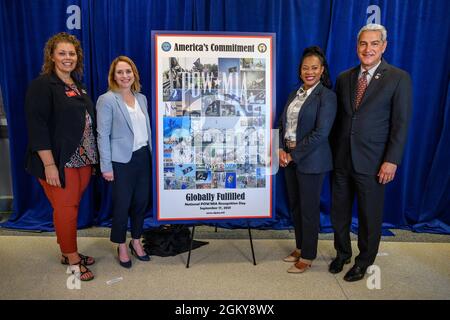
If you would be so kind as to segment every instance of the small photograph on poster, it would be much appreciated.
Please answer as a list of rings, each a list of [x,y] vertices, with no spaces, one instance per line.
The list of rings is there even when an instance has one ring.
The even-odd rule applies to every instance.
[[[201,145],[199,146],[195,146],[194,148],[195,164],[199,165],[204,164],[203,159],[203,149]]]
[[[211,183],[211,171],[201,170],[197,170],[195,174],[197,187],[199,184],[210,183]]]
[[[202,95],[193,96],[191,89],[186,91],[183,91],[182,112],[183,116],[190,117],[198,117],[202,116]]]
[[[221,164],[220,162],[218,163],[212,164],[211,166],[211,170],[215,172],[223,172],[225,169],[225,163],[222,162]]]
[[[163,119],[164,139],[164,143],[168,143],[173,142],[181,138],[185,138],[187,139],[191,137],[190,129],[190,121],[189,117],[164,117]]]
[[[211,188],[217,189],[221,189],[225,188],[226,174],[225,172],[213,172],[212,175]]]
[[[265,177],[266,168],[264,167],[259,167],[257,168],[256,169],[256,173],[257,187],[259,188],[263,188],[267,185],[265,185],[266,181],[266,175]]]
[[[174,190],[178,189],[177,186],[177,182],[175,177],[164,177],[164,189],[167,190]]]
[[[247,163],[242,164],[238,164],[237,167],[237,173],[240,174],[244,174],[249,173],[256,174],[256,166],[251,164],[247,162]]]
[[[184,177],[195,177],[196,167],[195,165],[191,164],[185,165],[181,164],[175,166],[175,175],[177,178]]]
[[[177,142],[179,143],[174,144],[173,148],[172,157],[175,164],[193,164],[194,162],[194,150],[192,146],[188,145],[188,144],[185,139],[184,139]]]
[[[245,104],[265,104],[266,100],[266,94],[265,90],[248,90],[247,89],[245,99],[246,97]]]
[[[265,59],[251,58],[244,58],[240,59],[240,67],[242,71],[264,71],[265,69]]]
[[[175,103],[171,102],[164,102],[164,116],[167,117],[176,117],[176,107]]]
[[[202,131],[199,131],[194,133],[194,146],[197,147],[202,147],[203,143],[203,135]]]
[[[263,71],[244,71],[246,72],[242,72],[241,77],[243,82],[242,83],[242,87],[244,87],[248,90],[264,90],[266,81],[265,80],[265,72]]]
[[[180,101],[165,101],[167,102],[163,102],[164,117],[179,117],[183,116],[182,102]]]
[[[216,94],[212,94],[214,95],[204,95],[202,98],[202,115],[207,117],[211,117],[212,116],[216,117],[220,116],[220,108],[221,102],[218,98]]]
[[[163,159],[163,167],[170,167],[174,166],[173,158],[171,156],[170,158],[168,157],[166,158],[165,156]]]
[[[221,107],[221,115],[222,117],[226,117],[235,116],[236,114],[236,107],[233,105],[227,104],[223,104]]]
[[[205,94],[210,94],[219,88],[218,73],[218,58],[196,57],[193,58],[187,57],[180,61],[180,63],[183,68],[182,81],[183,95],[190,93],[192,98],[197,98]]]
[[[173,167],[165,167],[164,170],[164,177],[167,178],[174,178],[175,176],[175,168]]]
[[[229,94],[239,96],[240,86],[239,76],[240,76],[240,58],[219,58],[219,80],[220,84],[219,88],[222,90],[224,94]]]
[[[253,117],[248,117],[244,119],[241,119],[244,121],[241,123],[245,123],[245,126],[256,128],[264,128],[265,126],[265,116],[255,117],[251,116]]]
[[[225,163],[227,164],[231,164],[235,163],[235,148],[227,147],[225,153]]]
[[[164,186],[166,190],[194,189],[195,189],[195,165],[177,165],[173,168],[164,168]],[[166,172],[168,173],[166,176]]]
[[[219,146],[211,145],[213,146],[208,146],[203,148],[203,157],[204,163],[213,166],[224,163],[224,155],[223,146]]]
[[[236,189],[236,173],[234,172],[226,172],[225,184],[225,188],[232,189]]]
[[[225,156],[223,146],[216,146],[212,148],[211,160],[211,164],[212,166],[216,166],[225,162]]]
[[[240,189],[255,188],[256,186],[256,177],[255,175],[247,174],[238,174],[237,178],[238,188]]]
[[[182,101],[182,75],[185,70],[181,67],[179,58],[171,57],[163,62],[163,101]]]
[[[173,145],[171,144],[164,144],[164,158],[172,158],[173,156]]]
[[[225,171],[230,172],[235,172],[237,169],[237,164],[235,163],[226,163],[225,166]]]

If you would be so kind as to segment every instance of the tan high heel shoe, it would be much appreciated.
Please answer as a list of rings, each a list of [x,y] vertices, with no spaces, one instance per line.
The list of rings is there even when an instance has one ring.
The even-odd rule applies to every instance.
[[[286,271],[289,273],[302,273],[304,272],[311,267],[312,263],[307,263],[301,260],[300,260],[293,265]]]
[[[284,258],[283,257],[283,261],[293,263],[291,262],[295,262],[299,261],[301,253],[299,251],[295,250],[294,251],[289,254],[289,255]]]

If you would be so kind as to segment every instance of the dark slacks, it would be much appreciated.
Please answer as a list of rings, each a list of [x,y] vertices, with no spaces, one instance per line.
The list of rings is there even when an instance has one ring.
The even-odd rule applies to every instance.
[[[358,211],[358,246],[360,253],[355,259],[355,264],[361,267],[366,268],[374,263],[378,250],[381,236],[384,201],[384,197],[385,185],[378,183],[378,177],[375,175],[369,175],[356,173],[349,160],[349,167],[341,169],[335,169],[332,176],[332,197],[331,220],[334,231],[334,245],[339,259],[346,260],[352,256],[352,251],[350,237],[350,230],[352,219],[352,208],[355,196],[357,197]]]
[[[319,174],[305,174],[298,172],[296,164],[292,160],[285,170],[285,177],[290,211],[294,226],[296,242],[296,247],[301,250],[301,258],[309,260],[314,260],[317,255],[318,235],[320,228],[320,197],[325,173]]]
[[[130,162],[124,163],[113,162],[113,166],[114,178],[112,190],[112,196],[113,214],[110,240],[115,243],[125,243],[128,223],[128,218],[130,218],[130,223],[131,235],[133,239],[140,239],[142,234],[145,213],[149,202],[151,179],[151,167],[150,156],[148,146],[141,148],[133,153]]]

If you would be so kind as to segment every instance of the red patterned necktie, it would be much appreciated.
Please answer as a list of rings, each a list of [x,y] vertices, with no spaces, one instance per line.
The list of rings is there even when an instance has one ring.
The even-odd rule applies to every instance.
[[[355,104],[356,109],[358,109],[365,91],[368,85],[367,81],[367,77],[368,71],[364,71],[361,76],[358,80],[356,93]]]

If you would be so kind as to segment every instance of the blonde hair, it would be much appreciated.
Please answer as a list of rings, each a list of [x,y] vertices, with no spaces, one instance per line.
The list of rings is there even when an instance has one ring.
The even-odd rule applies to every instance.
[[[44,61],[42,67],[41,74],[50,74],[54,72],[55,68],[55,64],[52,58],[54,51],[59,43],[69,43],[74,45],[77,57],[77,63],[75,68],[70,75],[75,75],[75,78],[81,79],[83,74],[83,53],[80,42],[74,35],[69,34],[65,32],[61,32],[56,34],[49,38],[45,45],[44,50]]]
[[[119,87],[114,79],[114,77],[115,69],[118,63],[122,61],[130,65],[134,75],[134,81],[131,87],[131,91],[134,92],[140,92],[141,87],[139,74],[136,66],[132,60],[129,57],[125,56],[119,56],[113,60],[110,67],[108,77],[108,89],[112,91],[118,91]]]

